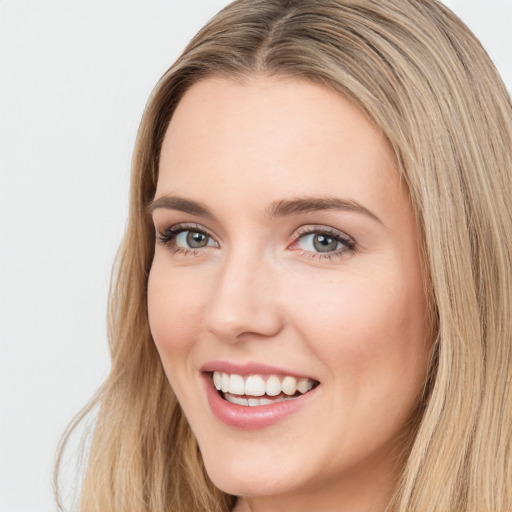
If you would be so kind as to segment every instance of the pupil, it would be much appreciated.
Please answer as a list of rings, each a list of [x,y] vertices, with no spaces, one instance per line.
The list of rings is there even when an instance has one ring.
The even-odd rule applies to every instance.
[[[337,240],[331,237],[323,235],[316,235],[313,242],[315,249],[320,252],[327,252],[334,251],[337,246]]]
[[[187,244],[192,248],[198,248],[203,247],[207,245],[207,237],[203,233],[195,232],[189,232],[187,236]]]

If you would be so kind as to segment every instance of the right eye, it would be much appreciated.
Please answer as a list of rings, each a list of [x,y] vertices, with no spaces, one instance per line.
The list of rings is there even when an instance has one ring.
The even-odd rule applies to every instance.
[[[157,242],[183,252],[199,250],[206,247],[218,247],[218,243],[207,233],[198,227],[178,225],[167,228],[164,232],[157,234]]]

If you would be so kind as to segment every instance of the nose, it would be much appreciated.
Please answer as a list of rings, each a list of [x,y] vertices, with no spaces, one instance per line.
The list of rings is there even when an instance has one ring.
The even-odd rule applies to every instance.
[[[283,326],[282,311],[279,303],[278,284],[270,265],[261,260],[238,257],[234,254],[225,261],[214,284],[214,288],[206,312],[205,324],[207,330],[218,338],[226,342],[239,342],[245,339],[253,339],[258,337],[269,338],[279,333]]]

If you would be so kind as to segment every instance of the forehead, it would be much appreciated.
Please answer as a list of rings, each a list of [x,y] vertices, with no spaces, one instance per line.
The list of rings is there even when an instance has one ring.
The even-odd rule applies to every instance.
[[[220,78],[211,78],[201,81],[190,88],[179,103],[167,130],[162,147],[157,195],[166,193],[199,191],[203,186],[215,188],[217,194],[230,200],[242,196],[272,200],[283,194],[288,196],[309,194],[329,195],[334,192],[375,203],[378,196],[402,195],[395,159],[386,139],[380,131],[357,107],[338,94],[324,87],[300,80],[269,77],[254,77],[241,82]]]

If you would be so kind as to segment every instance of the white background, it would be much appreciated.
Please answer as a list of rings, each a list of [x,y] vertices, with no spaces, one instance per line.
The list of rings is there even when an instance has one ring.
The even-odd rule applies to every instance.
[[[51,486],[53,459],[58,439],[70,419],[90,397],[108,371],[108,354],[106,336],[106,299],[111,266],[125,225],[131,153],[140,116],[152,87],[198,29],[227,1],[223,0],[51,1],[0,0],[0,512],[48,512],[55,509]],[[454,0],[446,1],[480,37],[512,90],[512,0]]]

